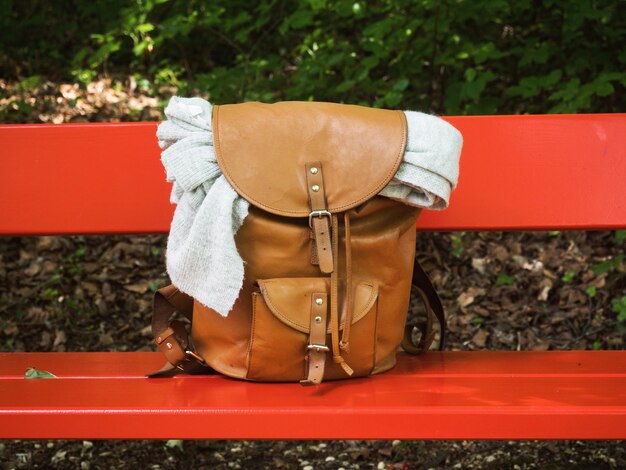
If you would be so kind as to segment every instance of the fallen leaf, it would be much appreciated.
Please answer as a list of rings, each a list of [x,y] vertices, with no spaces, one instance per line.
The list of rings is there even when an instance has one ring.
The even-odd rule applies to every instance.
[[[26,379],[52,379],[57,378],[55,375],[49,372],[36,369],[31,367],[27,369],[24,375],[25,380]]]
[[[472,258],[472,267],[476,270],[481,274],[485,274],[487,262],[489,261],[485,258]]]
[[[480,348],[484,348],[486,344],[486,341],[490,335],[489,332],[483,329],[479,329],[474,335],[472,338],[472,343],[478,347]]]
[[[480,296],[485,295],[486,291],[482,288],[476,288],[470,287],[465,291],[460,294],[457,298],[457,302],[461,308],[466,307],[473,303],[476,297]]]

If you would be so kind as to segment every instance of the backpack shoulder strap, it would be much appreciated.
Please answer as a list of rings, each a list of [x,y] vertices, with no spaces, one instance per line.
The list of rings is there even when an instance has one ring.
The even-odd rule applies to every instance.
[[[416,288],[423,302],[426,309],[426,319],[424,323],[414,325],[410,324],[406,324],[402,346],[405,351],[412,354],[417,354],[427,351],[430,347],[434,339],[435,333],[432,328],[433,317],[438,321],[440,328],[440,335],[438,349],[442,351],[445,345],[446,333],[446,322],[444,309],[440,299],[430,279],[416,259],[414,265],[412,282],[412,286]],[[412,334],[415,327],[420,329],[422,334],[418,345],[413,341]]]

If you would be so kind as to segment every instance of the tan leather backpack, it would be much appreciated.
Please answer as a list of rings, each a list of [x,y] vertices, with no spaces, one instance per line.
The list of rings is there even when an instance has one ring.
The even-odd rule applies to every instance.
[[[251,204],[249,213],[235,237],[237,248],[246,266],[242,291],[229,314],[225,318],[170,285],[155,293],[152,329],[155,341],[170,363],[154,376],[170,375],[177,370],[191,371],[212,369],[231,377],[256,381],[295,382],[309,385],[328,380],[367,376],[393,368],[400,346],[410,354],[428,350],[433,340],[432,319],[440,321],[440,349],[444,340],[444,315],[441,302],[423,270],[415,261],[416,222],[420,209],[377,195],[394,176],[404,155],[408,128],[403,112],[327,103],[286,102],[269,105],[257,103],[214,106],[212,121],[215,151],[220,168],[232,187]],[[418,325],[406,325],[412,283],[427,307]],[[183,323],[170,319],[177,310],[191,321],[191,343]],[[422,332],[418,343],[413,341],[414,326]]]

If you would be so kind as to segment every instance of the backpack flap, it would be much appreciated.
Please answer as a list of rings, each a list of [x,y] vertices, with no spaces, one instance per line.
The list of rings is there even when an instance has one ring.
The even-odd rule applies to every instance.
[[[320,161],[323,168],[327,210],[332,213],[348,210],[368,200],[380,192],[394,176],[403,158],[407,134],[406,120],[403,112],[331,103],[299,102],[282,102],[271,104],[249,102],[240,104],[213,106],[213,132],[216,157],[224,175],[235,190],[251,204],[274,214],[292,217],[309,217],[310,209],[305,164]]]

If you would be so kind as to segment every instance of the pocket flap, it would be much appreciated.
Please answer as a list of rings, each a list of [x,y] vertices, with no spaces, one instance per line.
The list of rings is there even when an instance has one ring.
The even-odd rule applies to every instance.
[[[330,278],[318,278],[277,278],[257,281],[266,304],[271,311],[280,321],[297,330],[305,333],[309,333],[310,325],[311,297],[314,293],[330,293]],[[353,284],[353,304],[354,312],[352,320],[352,325],[363,318],[372,307],[378,295],[377,285],[364,281],[358,281]],[[340,328],[342,328],[344,320],[342,317]],[[330,325],[326,331],[330,332]]]

